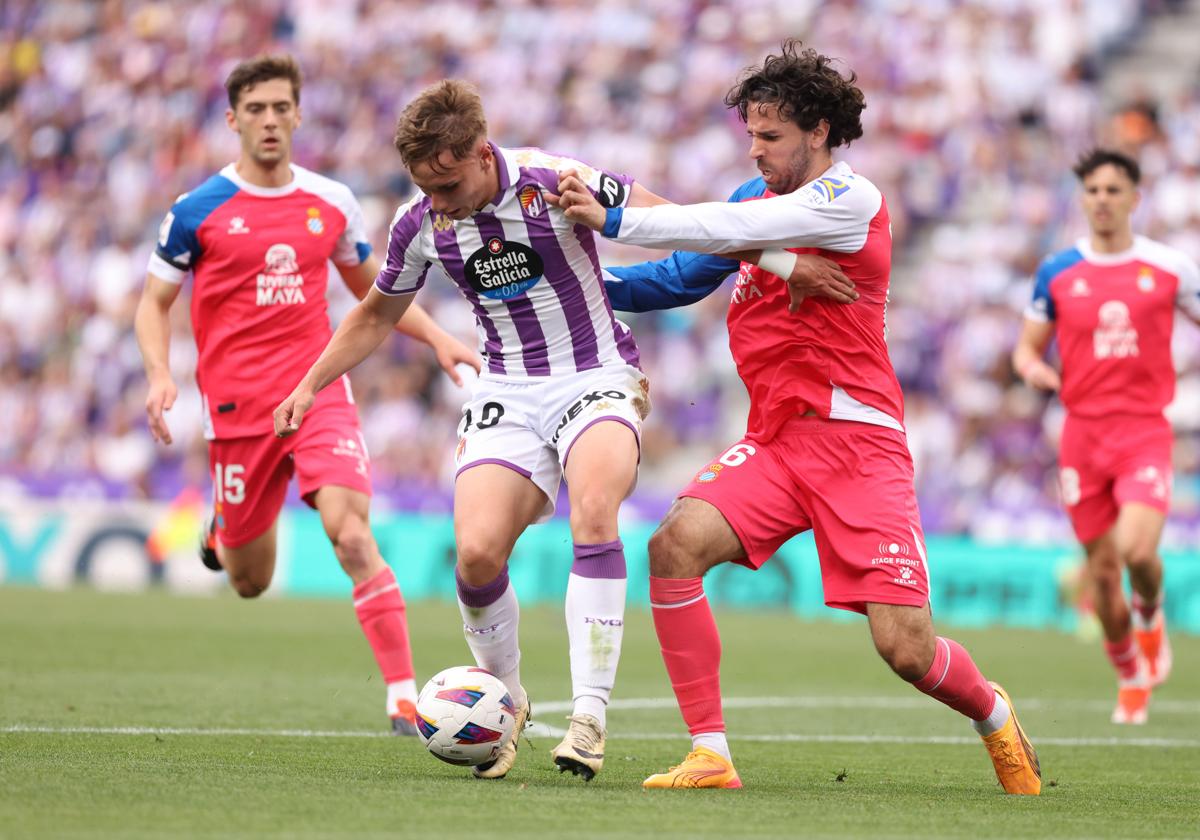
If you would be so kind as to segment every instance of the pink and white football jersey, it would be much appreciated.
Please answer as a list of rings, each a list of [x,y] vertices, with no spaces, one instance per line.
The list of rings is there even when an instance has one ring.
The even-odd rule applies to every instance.
[[[1200,320],[1200,271],[1192,260],[1175,249],[1138,235],[1131,250],[1113,255],[1094,252],[1086,237],[1073,247],[1050,255],[1039,268],[1031,303],[1024,314],[1033,321],[1053,322],[1062,360],[1062,401],[1070,413],[1083,417],[1103,417],[1111,415],[1160,415],[1174,397],[1176,377],[1170,350],[1176,308]]]
[[[293,164],[293,181],[280,188],[261,188],[242,180],[231,163],[196,189],[180,197],[162,223],[157,247],[147,271],[167,282],[181,283],[189,271],[193,274],[191,317],[199,356],[197,378],[206,412],[206,436],[215,439],[272,433],[272,413],[318,357],[332,335],[326,300],[330,261],[340,265],[360,265],[370,254],[361,208],[348,187]],[[353,403],[345,377],[341,386],[328,389],[338,399]]]

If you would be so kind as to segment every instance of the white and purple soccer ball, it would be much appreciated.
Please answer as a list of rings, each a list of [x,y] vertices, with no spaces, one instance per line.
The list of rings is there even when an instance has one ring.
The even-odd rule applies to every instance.
[[[443,670],[428,681],[418,696],[416,724],[420,738],[431,754],[447,763],[464,766],[476,766],[493,760],[512,734],[516,709],[505,685],[489,671],[473,666],[457,666]]]

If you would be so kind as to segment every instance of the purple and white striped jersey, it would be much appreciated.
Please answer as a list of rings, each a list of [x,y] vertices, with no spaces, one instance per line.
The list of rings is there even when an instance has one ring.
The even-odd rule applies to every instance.
[[[400,295],[421,289],[431,265],[439,266],[473,306],[487,373],[509,377],[541,377],[625,364],[638,366],[639,352],[627,326],[615,318],[604,288],[593,231],[568,220],[561,210],[546,203],[544,191],[557,192],[558,171],[574,168],[605,207],[623,207],[628,201],[633,181],[626,176],[613,174],[537,149],[504,149],[491,144],[499,172],[500,189],[493,201],[465,220],[457,221],[431,210],[430,198],[421,193],[399,208],[391,224],[386,262],[374,284],[385,295]]]

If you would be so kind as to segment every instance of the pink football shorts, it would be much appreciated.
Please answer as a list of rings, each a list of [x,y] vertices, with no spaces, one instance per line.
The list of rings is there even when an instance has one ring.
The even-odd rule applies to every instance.
[[[209,441],[210,471],[213,483],[217,534],[221,544],[233,548],[246,544],[268,530],[279,515],[293,474],[297,475],[301,497],[312,507],[317,490],[331,484],[371,495],[369,458],[361,432],[355,405],[339,401],[323,401],[319,399],[294,435],[281,439],[269,434]]]
[[[1059,479],[1060,493],[1078,540],[1085,543],[1102,536],[1116,521],[1121,506],[1127,503],[1141,503],[1166,513],[1169,508],[1171,491],[1173,431],[1163,415],[1086,418],[1068,414],[1062,434]]]
[[[919,606],[928,603],[929,590],[924,541],[915,493],[911,458],[903,432],[879,425],[803,416],[792,419],[767,443],[744,438],[705,467],[679,495],[706,501],[718,509],[736,533],[747,556],[739,562],[753,569],[761,567],[787,539],[812,528],[822,572],[825,602],[832,607],[865,613],[867,602]]]

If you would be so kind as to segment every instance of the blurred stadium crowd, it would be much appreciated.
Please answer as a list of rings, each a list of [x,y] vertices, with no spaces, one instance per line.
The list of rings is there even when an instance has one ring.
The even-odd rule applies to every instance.
[[[224,77],[239,59],[268,50],[292,51],[306,72],[296,162],[349,183],[363,202],[376,250],[383,249],[391,211],[413,190],[389,141],[400,108],[421,86],[448,75],[469,79],[481,88],[495,140],[507,145],[536,145],[630,174],[677,202],[720,199],[754,173],[738,119],[721,101],[738,73],[794,34],[855,70],[868,97],[864,135],[843,157],[878,183],[889,200],[897,240],[889,343],[907,398],[907,420],[927,530],[996,539],[1066,538],[1052,469],[1061,415],[1055,401],[1019,386],[1007,362],[1039,257],[1082,234],[1069,167],[1077,153],[1103,139],[1136,152],[1147,174],[1137,228],[1200,258],[1200,86],[1175,102],[1132,101],[1114,112],[1102,106],[1098,77],[1106,57],[1136,37],[1147,16],[1171,3],[1130,0],[741,0],[736,4],[686,0],[529,0],[432,3],[328,0],[11,1],[0,7],[0,495],[129,495],[165,498],[208,481],[185,306],[179,306],[172,359],[182,398],[169,416],[177,444],[157,450],[144,427],[144,379],[132,330],[133,313],[159,222],[174,199],[237,156],[237,139],[225,126]],[[639,503],[655,509],[744,429],[745,396],[726,349],[723,293],[696,306],[631,319],[653,387],[655,409],[647,429]],[[381,505],[446,507],[461,393],[439,374],[425,350],[398,338],[353,374]],[[1200,536],[1200,330],[1178,330],[1177,473],[1171,543]],[[418,299],[449,329],[474,341],[470,312],[447,283],[430,283]],[[655,256],[608,247],[609,263]],[[332,297],[336,315],[352,303],[340,285]]]

